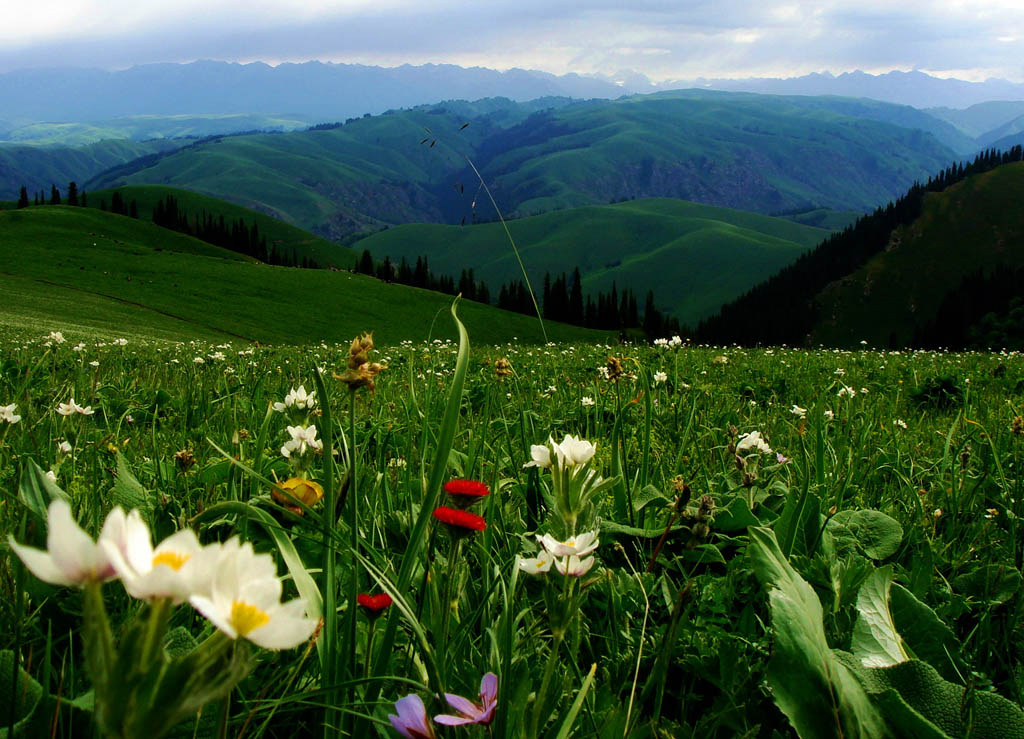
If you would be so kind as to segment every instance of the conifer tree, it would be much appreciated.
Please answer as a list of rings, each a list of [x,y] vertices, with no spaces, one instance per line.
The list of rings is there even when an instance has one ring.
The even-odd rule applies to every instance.
[[[67,194],[67,204],[70,206],[78,206],[79,204],[77,185],[75,181],[71,181],[68,185]]]
[[[55,185],[51,185],[51,191],[49,203],[51,205],[61,205],[61,197],[59,191]]]
[[[18,202],[17,205],[18,209],[29,207],[29,201],[27,192],[27,188],[23,185],[20,189]]]

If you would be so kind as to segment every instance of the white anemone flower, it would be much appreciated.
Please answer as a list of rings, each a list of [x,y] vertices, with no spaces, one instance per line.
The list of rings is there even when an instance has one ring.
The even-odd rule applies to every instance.
[[[176,605],[192,596],[209,594],[212,565],[219,553],[219,545],[203,548],[193,529],[183,529],[163,540],[155,549],[152,545],[150,531],[138,511],[133,510],[127,517],[123,552],[109,542],[101,543],[130,596],[145,600],[169,597]]]
[[[278,650],[296,647],[309,639],[317,625],[317,620],[306,617],[304,602],[299,598],[281,604],[282,585],[270,554],[256,554],[249,542],[239,546],[235,539],[221,547],[215,564],[209,596],[193,595],[188,601],[230,639],[244,638],[264,648]]]
[[[55,498],[48,507],[47,550],[42,550],[17,543],[12,536],[8,537],[9,545],[31,572],[41,580],[54,585],[83,587],[87,584],[102,582],[115,578],[117,574],[107,554],[107,544],[118,550],[124,550],[126,517],[122,508],[116,507],[107,515],[97,543],[74,521],[69,504],[63,499]]]
[[[304,410],[313,408],[316,404],[315,391],[307,393],[303,385],[300,385],[298,389],[291,388],[289,392],[285,397],[284,402],[274,402],[273,409],[277,412],[285,412],[293,407],[299,410]]]
[[[290,458],[292,454],[304,455],[309,448],[316,452],[322,450],[322,442],[316,438],[317,430],[315,424],[307,427],[297,426],[288,426],[287,429],[291,439],[281,448],[281,453],[285,458]]]
[[[93,415],[94,412],[91,406],[81,406],[75,402],[74,398],[72,396],[67,403],[62,403],[58,404],[57,413],[63,416],[70,416],[76,414],[87,415],[85,416]]]
[[[592,555],[583,559],[575,555],[567,557],[555,559],[555,566],[559,574],[580,577],[588,573],[595,563],[595,559]]]
[[[17,405],[13,403],[6,406],[0,406],[0,420],[10,424],[18,423],[21,419],[21,415],[16,414]]]
[[[589,554],[595,550],[599,544],[598,530],[571,537],[562,543],[557,540],[549,534],[539,535],[536,538],[546,551],[555,557],[566,557],[572,555],[579,557]]]
[[[655,383],[663,383],[667,381],[668,377],[666,372],[662,371],[657,371],[659,372],[655,372],[653,378]]]
[[[526,573],[537,575],[549,572],[554,560],[547,552],[540,552],[536,558],[526,558],[520,557],[518,561],[518,568]]]
[[[755,451],[766,454],[770,454],[772,450],[765,440],[761,436],[760,431],[754,431],[741,435],[738,440],[736,446],[736,452],[742,452]]]
[[[595,454],[596,446],[590,442],[581,438],[571,436],[567,434],[560,444],[552,444],[562,466],[574,466],[586,464]]]
[[[526,463],[523,467],[528,467],[551,468],[551,453],[548,445],[531,445],[531,461]]]
[[[807,409],[794,404],[789,412],[801,419],[805,418],[807,411]]]

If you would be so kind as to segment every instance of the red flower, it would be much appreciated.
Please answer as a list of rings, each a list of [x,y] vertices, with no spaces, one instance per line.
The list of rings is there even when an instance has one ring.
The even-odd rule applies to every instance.
[[[485,530],[487,525],[485,520],[481,516],[465,511],[445,506],[442,506],[435,509],[433,514],[436,519],[449,526],[450,530],[454,533],[461,529],[463,533],[470,533],[474,531],[481,531]]]
[[[486,484],[479,481],[471,480],[456,479],[448,482],[444,485],[444,490],[450,494],[454,495],[474,497],[479,498],[489,495],[490,491]]]
[[[358,594],[356,599],[358,605],[362,607],[372,616],[378,616],[387,608],[392,604],[392,597],[386,593],[376,595],[365,594]]]

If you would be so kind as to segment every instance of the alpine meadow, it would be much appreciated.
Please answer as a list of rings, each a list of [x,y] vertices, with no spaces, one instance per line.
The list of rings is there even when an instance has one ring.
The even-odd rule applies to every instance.
[[[964,6],[916,0],[897,9],[842,1],[816,8],[778,2],[618,6],[498,0],[484,7],[387,3],[58,1],[11,17],[0,45],[0,739],[523,738],[1024,739],[1024,67],[1024,9],[990,0]]]

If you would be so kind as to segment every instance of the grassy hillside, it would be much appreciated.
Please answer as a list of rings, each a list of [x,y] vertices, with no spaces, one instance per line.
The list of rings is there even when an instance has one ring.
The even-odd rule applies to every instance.
[[[122,140],[109,140],[78,147],[62,146],[38,146],[0,143],[0,198],[17,200],[20,186],[25,186],[30,194],[43,189],[48,197],[51,185],[56,185],[64,195],[68,181],[76,181],[80,189],[86,181],[109,168],[147,155],[180,147],[182,143],[168,140],[139,142]]]
[[[453,335],[445,316],[451,297],[342,272],[290,269],[251,263],[233,254],[141,221],[89,209],[56,206],[0,211],[0,308],[4,324],[54,329],[76,325],[114,333],[138,332],[183,338],[223,336],[269,343],[298,343],[346,341],[361,330],[374,330],[381,343]],[[466,301],[459,312],[479,343],[541,340],[537,320]],[[556,340],[583,340],[603,337],[599,333],[553,324],[548,327],[549,337]]]
[[[965,276],[979,270],[986,272],[1024,267],[1024,213],[1019,206],[1024,200],[1024,162],[1018,162],[969,178],[943,192],[927,195],[922,215],[911,225],[894,231],[889,248],[848,277],[829,286],[818,298],[822,319],[812,338],[827,344],[852,344],[863,338],[875,345],[902,345],[912,340],[916,331],[927,325],[934,317],[946,294],[958,287]]]
[[[585,294],[609,290],[614,280],[619,288],[630,287],[642,298],[648,289],[654,290],[657,305],[684,322],[695,321],[791,261],[824,238],[828,231],[762,215],[669,199],[650,199],[561,211],[512,221],[508,225],[535,287],[539,291],[545,272],[555,274],[580,269]],[[494,295],[502,283],[522,276],[520,269],[500,222],[463,227],[422,224],[400,226],[374,235],[355,244],[354,251],[369,249],[379,260],[388,255],[397,264],[403,257],[412,265],[418,256],[427,256],[432,271],[458,277],[462,269],[473,268],[476,278],[486,281]]]
[[[590,101],[532,113],[511,103],[485,113],[473,106],[443,104],[355,120],[339,128],[283,134],[230,137],[193,146],[131,171],[123,170],[99,178],[90,188],[127,184],[163,184],[220,197],[268,213],[328,238],[375,230],[384,225],[417,222],[457,223],[477,212],[488,218],[494,216],[465,157],[472,157],[506,215],[524,215],[640,197],[671,197],[765,213],[818,208],[865,211],[901,193],[915,180],[923,179],[953,160],[954,152],[927,133],[878,120],[905,118],[902,106],[866,105],[837,98],[783,98],[756,95],[684,91],[609,101]]]
[[[161,186],[132,186],[118,189],[125,202],[136,200],[140,219],[151,220],[154,206],[171,194],[178,202],[180,209],[188,213],[190,217],[206,213],[222,216],[229,222],[240,219],[249,224],[255,223],[267,241],[268,249],[273,247],[285,254],[293,250],[300,256],[305,255],[312,257],[323,266],[334,266],[347,269],[352,266],[354,258],[351,250],[316,236],[297,227],[262,213],[219,199],[189,191]],[[109,206],[114,190],[99,190],[90,194],[89,206],[98,208],[102,200]]]

